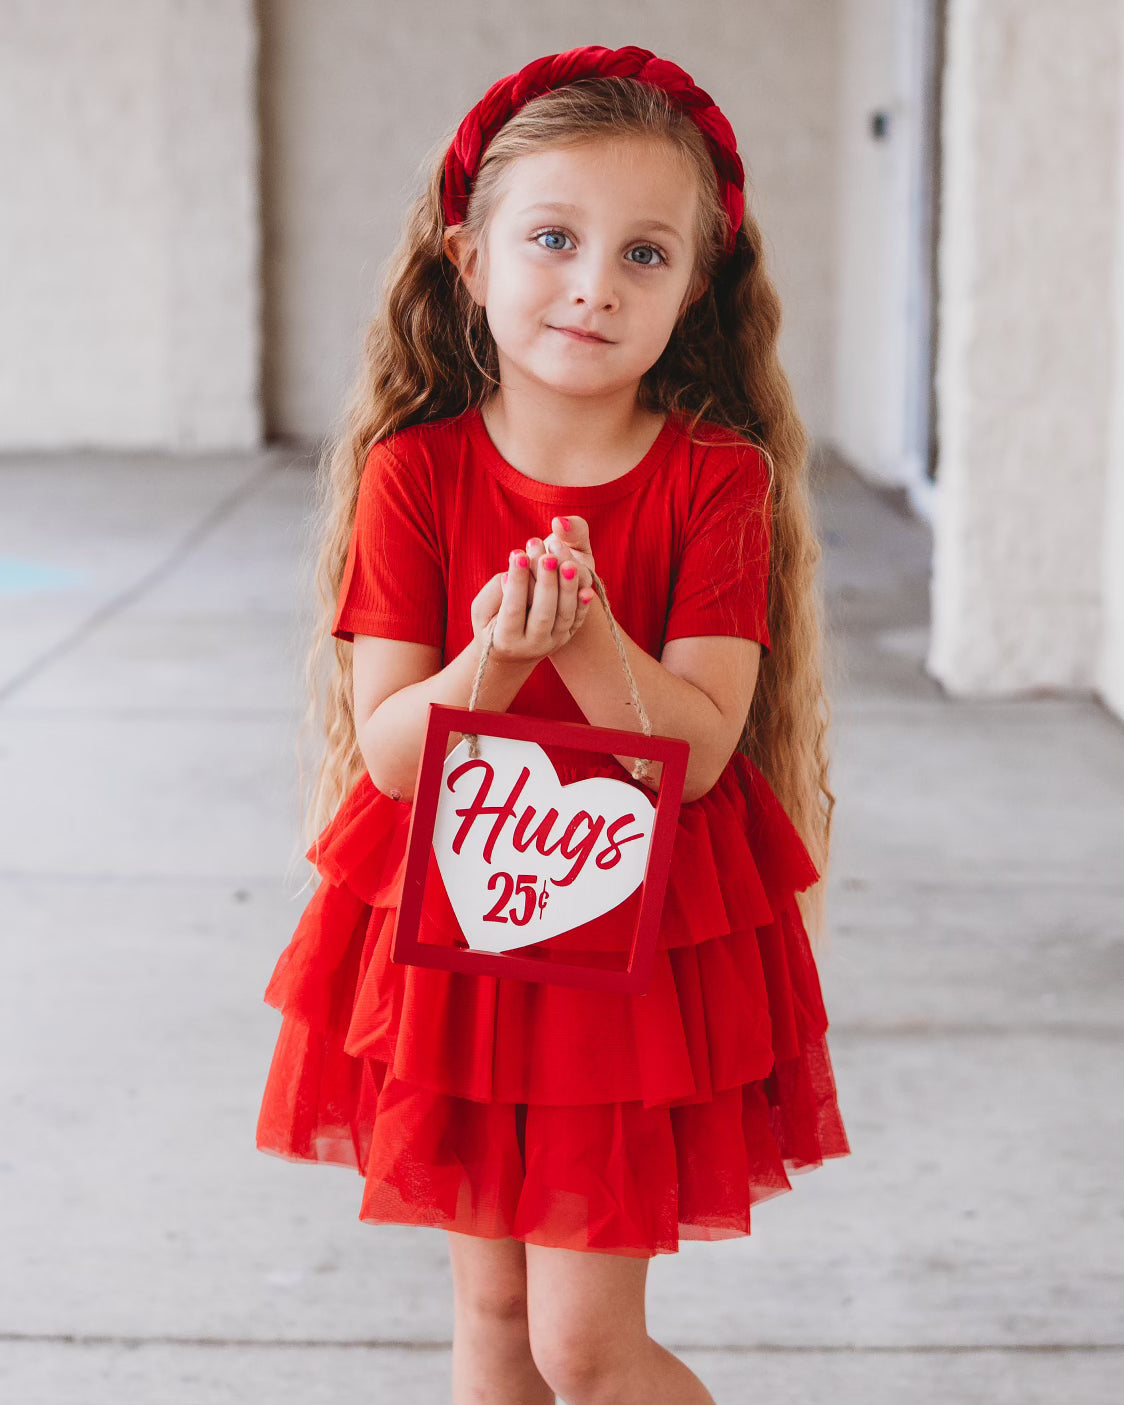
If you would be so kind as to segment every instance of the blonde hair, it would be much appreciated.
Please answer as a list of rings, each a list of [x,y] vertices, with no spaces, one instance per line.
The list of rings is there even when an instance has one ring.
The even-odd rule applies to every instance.
[[[490,141],[473,184],[462,234],[481,244],[510,163],[528,153],[595,140],[644,139],[672,144],[698,182],[696,270],[707,290],[683,310],[665,351],[639,382],[638,402],[648,411],[683,414],[693,431],[704,418],[758,445],[770,469],[773,517],[769,612],[770,650],[763,654],[752,706],[737,748],[758,766],[796,827],[822,877],[798,898],[814,946],[823,941],[823,900],[835,798],[829,786],[826,735],[830,717],[821,671],[822,620],[815,573],[822,552],[813,523],[807,478],[809,441],[777,352],[782,306],[763,262],[761,230],[747,208],[733,255],[723,259],[726,224],[709,151],[695,123],[658,90],[633,78],[587,78],[535,98],[514,114]],[[365,333],[361,365],[338,426],[323,446],[317,470],[312,541],[315,606],[306,676],[309,701],[300,730],[312,733],[320,755],[302,822],[303,848],[309,849],[365,769],[354,731],[351,644],[331,637],[364,463],[373,444],[403,428],[458,415],[485,402],[498,380],[497,352],[484,316],[444,251],[441,180],[451,132],[428,157],[429,181],[408,212],[403,235],[384,272],[381,305]]]

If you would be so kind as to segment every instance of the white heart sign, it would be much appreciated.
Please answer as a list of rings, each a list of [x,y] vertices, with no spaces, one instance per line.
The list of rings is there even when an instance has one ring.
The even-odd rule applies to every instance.
[[[622,903],[644,880],[655,821],[655,803],[638,787],[606,777],[592,777],[562,785],[546,751],[533,742],[480,735],[476,760],[469,757],[467,741],[460,742],[445,759],[432,841],[441,875],[456,918],[470,949],[495,953],[516,950],[579,927]]]

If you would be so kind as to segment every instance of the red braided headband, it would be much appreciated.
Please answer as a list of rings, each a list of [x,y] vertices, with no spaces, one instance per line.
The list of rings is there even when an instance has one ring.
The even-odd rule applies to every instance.
[[[727,254],[732,253],[744,215],[744,167],[737,151],[735,135],[729,123],[709,95],[697,87],[684,69],[641,48],[630,46],[615,50],[591,46],[543,57],[495,83],[461,123],[446,156],[443,191],[443,209],[446,225],[460,224],[466,216],[469,191],[488,143],[505,122],[529,100],[582,78],[608,76],[633,78],[661,89],[694,120],[706,140],[714,162],[719,191],[728,219]]]

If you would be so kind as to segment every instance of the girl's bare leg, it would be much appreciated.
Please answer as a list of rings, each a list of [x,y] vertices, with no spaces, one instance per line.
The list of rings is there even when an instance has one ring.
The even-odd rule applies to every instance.
[[[541,1375],[569,1405],[715,1405],[712,1395],[683,1362],[647,1336],[645,1298],[648,1259],[544,1247],[529,1244],[525,1246],[531,1352]]]
[[[452,1405],[555,1405],[554,1393],[541,1376],[531,1355],[528,1332],[526,1266],[523,1243],[512,1239],[492,1240],[448,1231],[454,1290],[454,1330],[452,1356]]]

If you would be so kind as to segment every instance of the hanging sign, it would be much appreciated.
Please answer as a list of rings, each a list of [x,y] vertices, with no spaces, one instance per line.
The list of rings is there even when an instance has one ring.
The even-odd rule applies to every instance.
[[[430,704],[427,732],[416,781],[403,884],[391,951],[395,962],[638,994],[647,989],[690,748],[684,740],[547,719]],[[629,756],[663,764],[657,795],[633,779],[596,776],[562,783],[544,746],[600,755]],[[627,953],[617,941],[618,966],[582,962],[582,935],[597,927],[603,935],[612,913],[630,901],[635,914]],[[603,936],[588,943],[602,957]],[[564,937],[567,947],[551,949],[551,940]],[[465,734],[449,752],[451,733]]]

